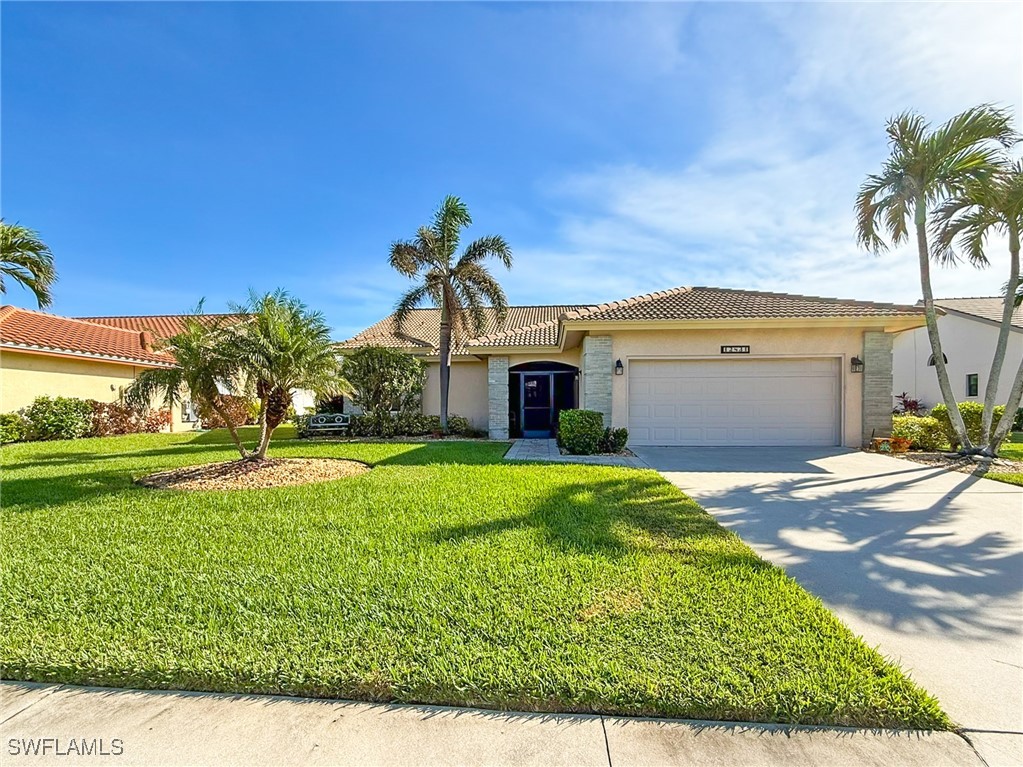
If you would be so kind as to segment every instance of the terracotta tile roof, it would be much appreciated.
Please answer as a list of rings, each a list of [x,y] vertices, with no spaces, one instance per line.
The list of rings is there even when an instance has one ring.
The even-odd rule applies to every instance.
[[[145,338],[140,330],[130,330],[78,319],[70,318],[4,305],[0,310],[0,344],[3,348],[30,351],[41,351],[160,366],[174,363],[173,357],[167,353],[153,350],[149,345],[153,339]]]
[[[76,319],[136,331],[148,330],[158,338],[163,339],[169,338],[181,332],[184,328],[185,320],[189,318],[208,321],[225,318],[229,320],[234,319],[240,320],[245,316],[240,314],[207,314],[203,315],[166,315],[120,316],[80,317]]]
[[[936,305],[943,308],[971,315],[1000,324],[1002,316],[1003,297],[990,297],[939,298],[934,300]],[[1023,306],[1015,308],[1012,317],[1012,325],[1023,330]]]
[[[568,312],[564,320],[609,321],[693,320],[732,319],[782,319],[909,316],[918,316],[923,313],[919,307],[913,306],[789,294],[702,287],[680,287]]]
[[[468,340],[453,352],[458,355],[473,354],[467,347],[496,345],[507,346],[557,345],[558,339],[558,318],[566,312],[586,308],[578,305],[552,305],[548,306],[509,306],[503,330],[498,324],[493,310],[487,310],[487,321],[482,335]],[[402,334],[397,332],[392,315],[373,325],[352,338],[340,344],[341,348],[355,348],[366,345],[378,345],[396,348],[418,348],[430,353],[436,353],[439,342],[439,325],[440,313],[438,309],[419,309],[412,312]],[[498,345],[490,342],[494,338],[502,338]]]

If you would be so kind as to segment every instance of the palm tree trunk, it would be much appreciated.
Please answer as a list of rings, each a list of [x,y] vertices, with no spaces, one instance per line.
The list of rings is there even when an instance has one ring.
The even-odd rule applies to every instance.
[[[923,201],[917,201],[915,220],[918,248],[918,256],[926,324],[940,390],[953,429],[959,440],[962,452],[972,451],[972,446],[951,387],[941,345],[930,277],[930,258],[926,228],[926,212]]]
[[[256,451],[252,456],[252,460],[264,460],[266,455],[273,432],[287,416],[287,411],[290,400],[286,392],[271,388],[267,393],[263,403],[263,421],[261,425],[259,444]]]
[[[445,295],[442,299],[440,329],[439,353],[440,357],[440,428],[442,433],[446,435],[448,428],[448,408],[451,358],[451,322],[449,306]]]
[[[1000,329],[985,391],[984,409],[982,416],[982,443],[987,446],[985,452],[993,458],[1000,444],[993,441],[991,432],[998,387],[1011,328],[1016,287],[1019,280],[1019,255],[1020,249],[1019,232],[1012,226],[1009,233],[1010,267],[1010,275],[1006,290]],[[1005,415],[1012,419],[1011,413],[1007,410]]]
[[[992,457],[997,455],[997,451],[1008,433],[1017,410],[1023,397],[1023,360],[1021,360],[1001,420],[996,425],[988,443],[988,452]],[[1019,230],[1011,229],[1010,234],[1010,246],[1011,268],[1018,283],[1019,277],[1020,236]],[[1006,308],[1010,313],[1015,306],[1014,297],[1007,292],[1008,299]],[[1004,328],[1004,313],[1003,315],[1003,330]],[[991,380],[987,386],[991,387]],[[1010,289],[1012,280],[1010,276]],[[993,407],[991,416],[993,420]]]
[[[242,459],[250,458],[250,453],[243,445],[238,434],[236,425],[234,424],[226,410],[219,404],[217,397],[214,397],[209,403],[211,407],[220,417],[224,422],[232,439],[240,453]]]

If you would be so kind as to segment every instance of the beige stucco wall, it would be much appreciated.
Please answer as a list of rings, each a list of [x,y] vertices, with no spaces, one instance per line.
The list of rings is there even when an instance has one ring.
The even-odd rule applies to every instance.
[[[123,389],[130,385],[145,368],[110,362],[24,353],[5,350],[0,353],[0,413],[13,412],[29,405],[39,396],[60,396],[111,402],[119,400]],[[171,431],[187,431],[195,428],[195,423],[181,423],[180,406],[174,406],[172,413]]]
[[[449,386],[449,414],[465,417],[470,420],[475,428],[483,430],[488,429],[488,386],[486,361],[475,360],[469,361],[456,360],[452,362]],[[430,415],[440,415],[440,366],[438,362],[428,362],[427,367],[427,378],[422,397],[423,413]]]
[[[842,400],[842,441],[846,446],[859,447],[861,442],[862,375],[849,373],[849,359],[863,353],[863,329],[833,327],[816,329],[786,329],[756,328],[729,330],[642,330],[608,332],[612,339],[612,360],[621,359],[625,367],[625,375],[613,376],[612,399],[612,421],[615,426],[628,427],[628,369],[630,360],[637,358],[725,358],[720,352],[721,345],[747,345],[751,347],[749,357],[836,357],[840,359]],[[726,358],[738,359],[748,357],[735,355]]]

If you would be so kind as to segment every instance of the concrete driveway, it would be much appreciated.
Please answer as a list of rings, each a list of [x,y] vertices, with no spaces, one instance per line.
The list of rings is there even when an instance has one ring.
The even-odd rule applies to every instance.
[[[696,500],[768,560],[785,568],[792,577],[821,598],[855,632],[892,659],[938,699],[990,765],[1023,763],[1023,488],[888,457],[835,448],[694,448],[638,447],[633,452]]]

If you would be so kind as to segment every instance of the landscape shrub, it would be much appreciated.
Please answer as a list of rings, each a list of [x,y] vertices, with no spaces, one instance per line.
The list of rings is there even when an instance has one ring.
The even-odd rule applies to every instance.
[[[620,453],[625,449],[628,439],[628,430],[625,428],[606,428],[599,444],[599,453]]]
[[[9,443],[19,441],[25,438],[27,425],[23,416],[18,413],[5,413],[0,415],[0,443]]]
[[[315,413],[332,414],[340,414],[344,413],[344,397],[341,395],[317,400],[315,406]]]
[[[893,414],[898,415],[926,415],[927,408],[921,400],[910,396],[906,391],[896,396],[896,405],[893,410]]]
[[[945,446],[948,442],[944,426],[939,419],[932,416],[897,415],[892,418],[892,437],[908,439],[913,448],[926,451],[936,451]]]
[[[1016,432],[1023,431],[1023,406],[1017,409],[1013,423],[1012,430]]]
[[[218,402],[231,419],[235,426],[255,423],[258,418],[259,402],[254,402],[245,396],[229,395],[219,395]],[[195,402],[196,415],[200,418],[202,428],[211,429],[223,428],[227,425],[223,418],[206,402]]]
[[[154,410],[150,409],[141,413],[127,405],[116,402],[111,403],[87,400],[92,410],[89,436],[97,437],[143,433],[158,433],[171,422],[171,412],[166,409]]]
[[[399,350],[376,346],[365,346],[344,355],[342,370],[345,379],[352,388],[351,401],[368,413],[384,413],[413,411],[418,406],[427,375],[425,364],[417,358]]]
[[[581,455],[589,455],[597,453],[600,449],[601,441],[605,433],[602,414],[596,411],[575,409],[561,411],[559,418],[558,444],[572,454]]]
[[[440,417],[436,415],[427,415],[414,411],[391,413],[377,410],[377,412],[351,416],[349,431],[351,436],[362,437],[379,437],[422,436],[440,433]],[[477,436],[481,433],[474,428],[468,419],[457,415],[448,415],[448,429],[450,434],[461,436]]]
[[[88,401],[76,398],[40,396],[34,402],[22,411],[26,422],[26,438],[33,440],[51,440],[80,438],[89,434],[92,426],[92,407]]]
[[[958,407],[963,419],[967,434],[975,446],[981,441],[981,427],[983,411],[983,404],[979,402],[959,402]],[[932,410],[931,415],[940,422],[950,445],[954,451],[960,447],[951,423],[946,406],[938,403]],[[1004,412],[1004,406],[996,406],[994,410],[993,425],[997,425]]]

